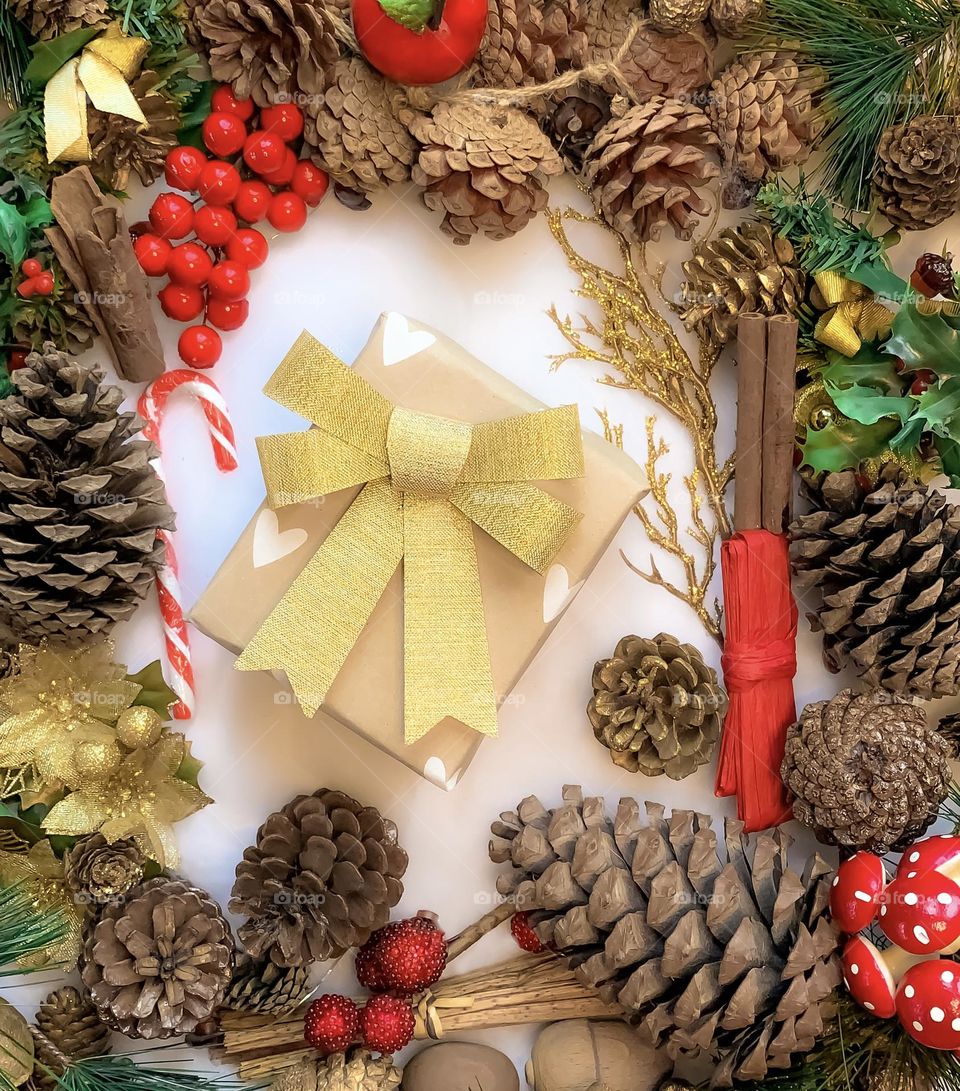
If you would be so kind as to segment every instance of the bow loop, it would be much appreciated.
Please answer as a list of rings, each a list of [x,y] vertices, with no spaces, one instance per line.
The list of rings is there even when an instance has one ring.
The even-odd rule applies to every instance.
[[[387,448],[392,485],[400,492],[436,498],[448,498],[462,472],[471,447],[471,429],[469,425],[444,418],[397,407],[391,414],[387,435]]]
[[[814,337],[822,344],[850,358],[856,356],[864,341],[872,341],[890,329],[893,316],[891,311],[880,303],[865,286],[849,279],[839,272],[830,270],[815,274],[814,281],[827,310],[817,320]]]

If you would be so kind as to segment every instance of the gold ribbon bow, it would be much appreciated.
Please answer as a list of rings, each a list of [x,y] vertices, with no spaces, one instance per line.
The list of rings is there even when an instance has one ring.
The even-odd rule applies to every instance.
[[[837,271],[825,271],[815,275],[814,280],[827,309],[818,320],[813,334],[818,341],[848,357],[854,357],[860,350],[863,340],[871,341],[889,330],[893,317],[892,312],[877,301],[865,286],[847,278]]]
[[[576,406],[567,406],[474,425],[396,407],[308,333],[303,332],[264,389],[271,398],[317,425],[305,432],[260,437],[257,442],[270,507],[286,506],[362,484],[361,491],[239,657],[236,666],[243,670],[284,670],[305,713],[316,712],[402,559],[404,574],[404,691],[405,741],[415,742],[448,715],[489,736],[497,735],[495,699],[472,526],[473,522],[532,569],[542,573],[579,520],[580,514],[528,481],[582,477],[583,454]]]
[[[86,162],[91,158],[87,114],[87,97],[100,112],[122,115],[146,127],[147,120],[127,83],[138,73],[150,45],[145,39],[124,35],[118,23],[112,23],[101,36],[89,42],[79,55],[66,62],[48,81],[44,95],[44,120],[48,163],[60,160]]]

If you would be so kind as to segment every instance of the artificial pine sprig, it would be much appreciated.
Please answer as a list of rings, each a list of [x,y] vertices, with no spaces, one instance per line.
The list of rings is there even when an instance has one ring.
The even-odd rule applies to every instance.
[[[0,99],[12,106],[19,106],[27,93],[24,72],[30,57],[26,30],[6,3],[0,6]]]
[[[70,924],[62,912],[56,908],[45,909],[39,908],[22,883],[0,887],[0,976],[30,972],[23,964],[25,960],[54,946],[66,937],[70,929]]]

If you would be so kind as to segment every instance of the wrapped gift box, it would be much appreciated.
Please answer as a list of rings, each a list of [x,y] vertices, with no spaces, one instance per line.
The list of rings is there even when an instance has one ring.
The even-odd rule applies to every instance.
[[[639,498],[644,483],[640,469],[629,457],[595,433],[583,431],[584,477],[536,484],[584,515],[544,576],[532,570],[475,526],[474,531],[493,677],[498,700],[504,703]],[[464,774],[483,737],[449,716],[411,746],[404,743],[402,566],[394,575],[329,692],[318,717],[332,717],[439,786],[450,790]],[[265,504],[258,510],[197,604],[190,618],[198,628],[236,654],[244,648],[360,491],[358,487],[273,511]],[[438,332],[396,313],[384,314],[352,367],[397,406],[475,423],[543,409],[543,405]]]

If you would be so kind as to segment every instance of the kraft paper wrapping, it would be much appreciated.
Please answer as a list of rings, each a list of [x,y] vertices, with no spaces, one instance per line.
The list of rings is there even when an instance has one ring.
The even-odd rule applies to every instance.
[[[539,487],[583,513],[583,518],[544,576],[533,571],[480,530],[474,529],[492,671],[498,701],[508,702],[517,683],[637,501],[645,483],[640,469],[629,457],[594,433],[583,431],[585,476],[575,480],[539,482]],[[338,721],[441,788],[452,789],[466,770],[483,737],[449,716],[412,745],[404,745],[402,568],[394,574],[315,718]],[[217,642],[239,654],[356,497],[357,487],[327,496],[322,503],[307,503],[270,511],[265,502],[252,519],[192,612],[191,622]],[[383,315],[352,367],[396,406],[477,423],[545,407],[437,331],[397,314]],[[322,342],[325,330],[311,330]]]

